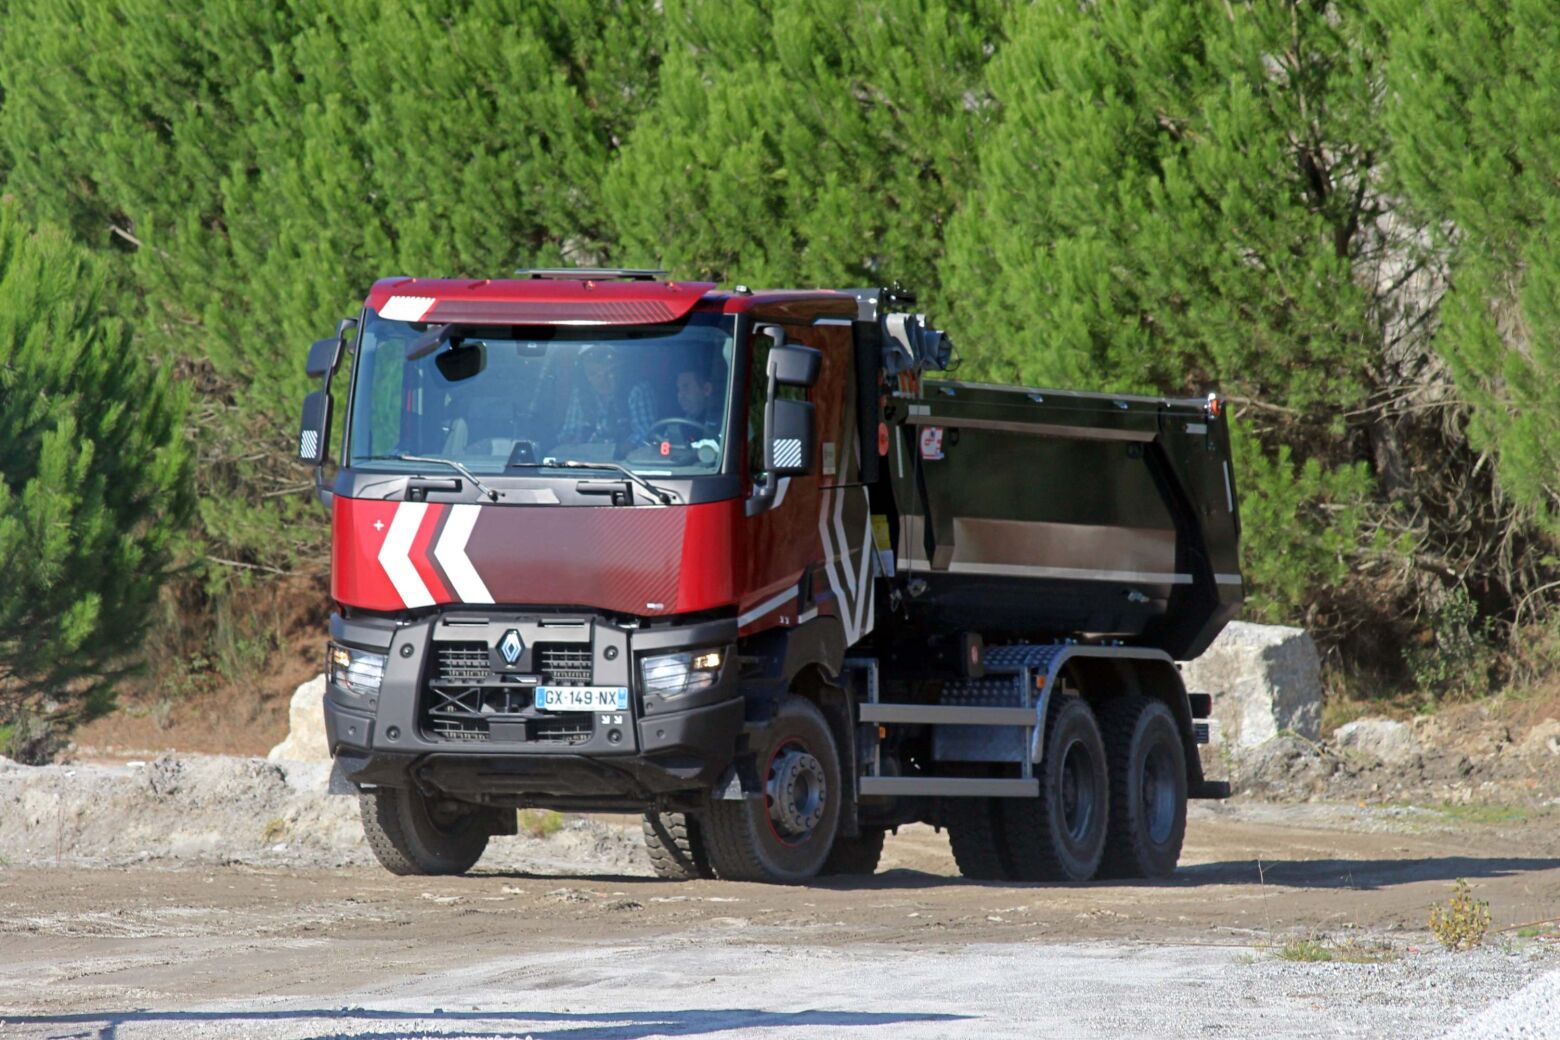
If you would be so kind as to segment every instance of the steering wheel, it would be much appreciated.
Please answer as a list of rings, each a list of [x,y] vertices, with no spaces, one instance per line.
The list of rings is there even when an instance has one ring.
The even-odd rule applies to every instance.
[[[689,441],[708,438],[709,434],[705,425],[701,422],[680,417],[672,417],[659,420],[653,423],[646,433],[645,440],[647,444],[654,445],[663,438],[656,436],[656,432],[663,427],[680,426],[690,428],[692,434]]]

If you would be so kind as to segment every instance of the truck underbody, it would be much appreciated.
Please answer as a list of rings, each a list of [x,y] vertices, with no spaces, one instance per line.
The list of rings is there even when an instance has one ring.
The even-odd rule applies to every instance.
[[[729,312],[730,436],[709,438],[726,459],[686,482],[620,455],[629,477],[531,472],[573,466],[507,442],[508,464],[451,479],[346,462],[330,491],[336,524],[331,674],[324,709],[338,780],[361,791],[366,833],[384,865],[399,873],[459,873],[474,865],[491,834],[513,833],[515,808],[644,812],[646,841],[659,873],[785,882],[875,868],[885,832],[917,820],[947,828],[961,870],[972,878],[1038,880],[1163,876],[1173,871],[1184,833],[1186,798],[1228,794],[1203,778],[1197,751],[1212,698],[1185,690],[1174,662],[1199,654],[1239,606],[1238,521],[1219,400],[1116,397],[922,379],[941,359],[935,335],[878,314],[892,301],[884,291],[733,296],[698,290]],[[783,386],[806,390],[808,414],[789,459]],[[364,315],[395,313],[410,289],[377,287]],[[743,434],[762,445],[767,471],[745,476]],[[538,294],[520,283],[510,322],[524,324]],[[544,353],[488,332],[482,350]],[[493,323],[504,307],[489,301],[476,317]]]

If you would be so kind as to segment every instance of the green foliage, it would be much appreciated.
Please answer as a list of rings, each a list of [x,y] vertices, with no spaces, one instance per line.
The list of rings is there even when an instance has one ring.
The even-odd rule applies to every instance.
[[[1451,262],[1451,277],[1434,346],[1454,372],[1459,390],[1474,407],[1467,434],[1476,447],[1497,457],[1505,492],[1556,531],[1560,526],[1560,369],[1560,242],[1554,232],[1560,207],[1560,82],[1554,58],[1560,51],[1560,23],[1546,0],[1517,0],[1398,2],[1387,5],[1398,24],[1391,38],[1387,104],[1382,121],[1393,137],[1393,177],[1439,234],[1436,240]]]
[[[125,356],[166,358],[193,396],[188,418],[200,447],[198,521],[207,592],[236,588],[234,563],[249,577],[323,568],[325,524],[290,453],[306,344],[355,311],[373,279],[394,273],[502,276],[518,265],[624,263],[753,285],[907,283],[959,341],[971,377],[1080,388],[1200,394],[1216,387],[1233,400],[1250,616],[1307,623],[1339,638],[1422,605],[1426,644],[1409,657],[1421,681],[1446,688],[1483,669],[1491,614],[1542,625],[1560,521],[1560,235],[1560,81],[1553,72],[1560,31],[1545,0],[1284,2],[917,0],[536,0],[289,0],[0,0],[0,181],[29,221],[55,223],[98,255],[93,277]],[[183,589],[179,609],[206,611],[203,658],[225,674],[246,673],[275,645],[261,618]],[[67,420],[85,445],[92,423],[141,412],[129,382],[100,413],[63,415],[28,459],[46,483],[124,458],[72,458]],[[56,637],[86,641],[111,608],[83,598],[49,614]],[[9,510],[64,508],[26,495],[8,468]],[[1520,526],[1503,495],[1550,526],[1547,542]],[[1441,611],[1417,574],[1465,596]],[[1395,647],[1413,620],[1360,637]],[[1404,271],[1424,269],[1430,288],[1407,294]],[[1464,425],[1445,382],[1472,408]]]
[[[7,577],[6,594],[0,598],[0,681],[24,700],[45,695],[77,712],[101,704],[103,684],[126,669],[172,562],[174,545],[189,517],[191,460],[182,431],[186,397],[171,387],[167,372],[132,348],[124,325],[104,309],[102,281],[92,262],[58,232],[24,225],[13,204],[0,202],[0,516],[0,565]]]
[[[517,264],[592,257],[601,251],[608,219],[598,194],[608,150],[650,98],[658,61],[650,48],[652,11],[643,4],[563,0],[537,5],[417,3],[398,11],[376,2],[258,5],[238,0],[117,0],[113,3],[19,3],[0,43],[1,140],[15,165],[10,186],[31,210],[68,224],[87,243],[127,251],[117,269],[139,307],[140,333],[172,351],[203,388],[195,419],[210,439],[201,470],[201,523],[220,555],[281,569],[321,557],[324,525],[290,459],[291,432],[304,388],[303,349],[358,305],[373,279],[396,272],[505,274]]]
[[[899,279],[930,294],[938,288],[941,232],[973,170],[974,144],[987,116],[981,81],[987,56],[998,41],[1004,5],[990,0],[773,0],[678,0],[667,4],[663,65],[657,102],[640,120],[609,172],[605,193],[621,241],[615,255],[624,260],[662,264],[680,273],[761,285],[872,284]]]
[[[946,269],[959,330],[979,371],[992,379],[1072,387],[1200,394],[1215,387],[1241,402],[1236,451],[1252,612],[1268,620],[1294,619],[1321,591],[1343,582],[1365,553],[1398,547],[1367,532],[1372,473],[1352,456],[1343,415],[1367,401],[1381,335],[1353,269],[1367,199],[1352,187],[1369,177],[1380,136],[1369,120],[1371,66],[1362,43],[1371,30],[1354,4],[1305,6],[1139,0],[1105,5],[1040,2],[1020,12],[988,78],[1003,115],[982,143],[979,181],[952,227]]]
[[[1418,686],[1427,693],[1445,693],[1461,688],[1477,693],[1485,692],[1495,663],[1495,619],[1482,615],[1464,587],[1456,585],[1429,614],[1425,644],[1407,649],[1406,658]]]
[[[1242,569],[1250,588],[1247,610],[1256,619],[1277,623],[1299,617],[1318,591],[1345,583],[1355,562],[1366,550],[1406,552],[1408,544],[1391,545],[1383,534],[1365,535],[1372,480],[1367,468],[1358,462],[1326,470],[1315,457],[1297,465],[1288,446],[1280,444],[1270,457],[1241,423],[1232,426],[1232,452],[1241,481]]]

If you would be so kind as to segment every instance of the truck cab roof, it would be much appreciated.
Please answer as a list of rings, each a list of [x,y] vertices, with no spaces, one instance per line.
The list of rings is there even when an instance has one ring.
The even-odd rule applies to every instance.
[[[545,278],[463,279],[391,277],[376,281],[365,303],[383,318],[409,322],[454,323],[596,325],[639,325],[679,321],[696,308],[732,313],[751,312],[780,322],[790,317],[809,319],[821,313],[853,317],[857,308],[853,296],[832,290],[738,292],[719,289],[715,283],[587,277],[565,278],[554,275]]]

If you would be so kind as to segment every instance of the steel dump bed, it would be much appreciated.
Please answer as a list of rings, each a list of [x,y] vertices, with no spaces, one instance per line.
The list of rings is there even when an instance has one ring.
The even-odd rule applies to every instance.
[[[892,433],[888,464],[897,516],[892,563],[907,590],[905,608],[916,623],[1031,639],[1119,639],[1188,659],[1201,653],[1241,604],[1242,586],[1237,549],[1239,526],[1227,428],[1219,398],[1173,399],[1032,389],[926,379],[916,393],[896,393],[883,412]]]

